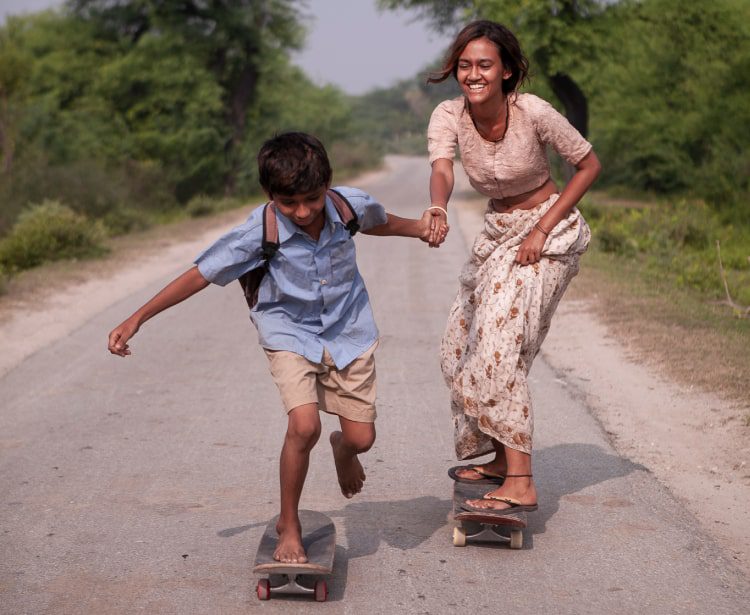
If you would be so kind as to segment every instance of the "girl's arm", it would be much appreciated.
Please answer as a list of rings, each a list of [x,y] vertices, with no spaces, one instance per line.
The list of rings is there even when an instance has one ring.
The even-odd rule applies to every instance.
[[[576,172],[564,188],[555,204],[549,209],[532,230],[528,237],[521,243],[515,261],[522,265],[533,264],[539,260],[548,235],[560,221],[564,219],[591,186],[601,171],[601,165],[597,156],[592,149],[576,166]]]
[[[429,210],[432,216],[431,225],[431,233],[428,240],[431,247],[437,246],[437,241],[441,228],[447,228],[447,205],[453,190],[454,184],[453,161],[445,158],[439,158],[433,162],[432,167],[429,185],[431,207],[441,207],[446,211],[441,211],[435,208]]]
[[[139,329],[142,324],[160,312],[188,298],[206,287],[209,283],[202,275],[196,265],[171,282],[151,299],[111,332],[108,339],[108,348],[111,353],[124,357],[131,354],[127,342]]]
[[[443,158],[439,158],[433,162],[432,167],[429,186],[430,190],[431,205],[437,205],[446,208],[454,186],[453,161]]]

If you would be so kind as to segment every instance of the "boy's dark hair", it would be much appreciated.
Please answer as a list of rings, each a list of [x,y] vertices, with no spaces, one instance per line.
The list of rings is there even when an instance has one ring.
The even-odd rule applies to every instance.
[[[325,148],[319,140],[313,136],[302,132],[287,132],[275,136],[263,144],[258,154],[259,181],[263,189],[270,195],[291,195],[309,192],[330,184],[332,172]]]

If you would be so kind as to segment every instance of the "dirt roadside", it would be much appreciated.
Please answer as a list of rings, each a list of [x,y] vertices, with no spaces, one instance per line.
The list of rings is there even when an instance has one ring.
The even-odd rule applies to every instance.
[[[708,393],[695,390],[687,383],[676,383],[667,379],[652,362],[619,331],[616,335],[601,323],[595,298],[580,297],[574,285],[560,307],[541,353],[565,385],[585,401],[622,455],[649,468],[691,510],[745,572],[750,575],[750,429],[736,419],[742,413],[737,404]],[[70,333],[106,307],[147,285],[189,266],[188,259],[208,244],[219,232],[243,220],[250,209],[242,209],[207,220],[195,220],[121,240],[111,256],[101,261],[57,265],[22,276],[0,300],[0,377],[35,352]],[[483,205],[459,179],[452,208],[468,246],[482,225]],[[356,179],[356,184],[365,186],[374,174]],[[102,331],[102,349],[104,353],[106,332]]]

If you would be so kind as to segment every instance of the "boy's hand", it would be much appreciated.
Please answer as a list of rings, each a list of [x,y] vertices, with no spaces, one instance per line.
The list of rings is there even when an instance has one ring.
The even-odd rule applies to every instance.
[[[430,247],[438,247],[444,242],[450,227],[447,223],[447,214],[443,211],[436,209],[432,209],[424,211],[420,224],[422,231],[420,235],[420,239],[428,243]]]
[[[128,319],[110,332],[108,340],[108,349],[113,354],[124,357],[131,354],[127,341],[139,330],[138,324],[131,319]]]

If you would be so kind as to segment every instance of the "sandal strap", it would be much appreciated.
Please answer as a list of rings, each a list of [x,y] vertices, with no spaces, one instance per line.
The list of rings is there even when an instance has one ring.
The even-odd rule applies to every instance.
[[[495,496],[490,493],[486,493],[482,499],[491,500],[502,502],[510,505],[511,506],[519,506],[523,504],[514,498],[506,497],[501,497]]]
[[[499,474],[495,474],[487,471],[486,469],[478,465],[470,468],[482,476],[490,478],[504,478],[504,476]]]

